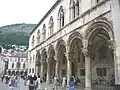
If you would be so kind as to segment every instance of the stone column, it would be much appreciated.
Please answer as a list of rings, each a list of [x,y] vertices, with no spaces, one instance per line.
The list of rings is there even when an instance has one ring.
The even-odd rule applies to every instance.
[[[41,61],[41,72],[40,75],[42,79],[43,77],[43,73],[44,75],[43,71],[44,73],[44,61]]]
[[[46,83],[49,84],[50,82],[50,64],[51,58],[48,58],[47,61],[47,72]]]
[[[59,61],[58,61],[56,56],[54,56],[54,60],[56,61],[55,72],[55,76],[58,77],[58,73],[59,69],[58,71],[59,65]]]
[[[65,56],[66,54],[67,64],[67,82],[68,84],[72,75],[71,68],[72,70],[71,66],[70,53],[66,53]]]
[[[115,83],[116,85],[120,85],[120,0],[112,0],[111,5],[112,3],[111,7],[112,6],[111,10],[112,8],[112,17],[113,27],[114,31],[113,29],[114,33],[115,40],[114,47],[114,56],[115,70]]]
[[[83,41],[83,46],[82,51],[85,57],[85,90],[92,90],[91,87],[91,63],[89,53],[88,52],[87,41],[86,39],[84,43]]]

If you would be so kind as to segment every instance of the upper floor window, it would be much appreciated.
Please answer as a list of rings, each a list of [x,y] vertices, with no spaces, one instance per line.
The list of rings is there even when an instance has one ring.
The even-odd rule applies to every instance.
[[[46,25],[44,23],[42,30],[42,36],[43,38],[42,37],[43,41],[46,39]]]
[[[14,68],[14,63],[12,63],[12,68]]]
[[[53,30],[54,26],[53,17],[51,15],[49,23],[49,35],[52,35],[53,34]]]
[[[63,27],[64,25],[64,15],[65,17],[64,12],[63,6],[61,6],[58,13],[58,24],[59,28]]]
[[[40,30],[38,30],[37,33],[37,44],[41,43],[40,42]]]
[[[70,0],[70,11],[71,19],[75,18],[75,4],[74,0]]]
[[[76,9],[76,16],[79,16],[79,2],[80,4],[79,0],[76,1],[76,7],[75,5]]]
[[[34,46],[35,40],[34,36],[33,34],[32,41],[32,46]]]
[[[101,0],[96,0],[96,4],[100,3]]]
[[[70,16],[71,20],[77,17],[78,15],[79,17],[79,0],[76,0],[76,3],[74,0],[70,0]]]

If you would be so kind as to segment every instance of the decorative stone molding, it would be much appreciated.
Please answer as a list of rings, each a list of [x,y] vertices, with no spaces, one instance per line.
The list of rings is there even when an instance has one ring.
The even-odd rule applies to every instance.
[[[114,42],[116,41],[112,40],[107,40],[108,44],[109,44],[109,48],[112,50],[114,50],[115,46],[114,48],[115,43]]]
[[[67,59],[68,60],[72,62],[74,61],[73,57],[72,57],[74,53],[72,52],[68,52],[70,53],[65,53],[65,55]]]

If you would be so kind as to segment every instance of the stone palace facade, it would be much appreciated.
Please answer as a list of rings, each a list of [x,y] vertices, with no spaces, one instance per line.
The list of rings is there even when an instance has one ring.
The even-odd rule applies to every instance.
[[[71,76],[72,76],[80,78],[81,81],[83,81],[86,90],[91,90],[92,85],[93,81],[94,81],[100,77],[104,78],[104,81],[108,81],[109,82],[113,77],[115,80],[115,84],[118,85],[120,84],[120,29],[120,1],[118,0],[57,0],[56,2],[45,15],[40,21],[30,34],[29,43],[29,51],[28,56],[29,60],[28,65],[28,73],[39,73],[42,78],[45,74],[46,76],[46,83],[50,83],[52,77],[57,76],[60,80],[64,75],[65,77],[66,75],[68,82]],[[108,86],[107,83],[106,86]],[[106,89],[109,90],[111,89]]]

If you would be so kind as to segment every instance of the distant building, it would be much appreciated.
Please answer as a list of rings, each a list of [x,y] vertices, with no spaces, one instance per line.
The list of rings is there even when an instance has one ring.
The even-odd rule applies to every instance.
[[[58,77],[60,81],[62,78],[66,76],[67,78],[67,82],[69,82],[70,78],[73,76],[80,79],[80,83],[84,86],[85,90],[92,90],[93,86],[95,86],[96,90],[100,89],[103,90],[112,90],[114,89],[109,89],[115,84],[120,86],[120,0],[56,0],[56,2],[45,15],[40,21],[30,34],[29,43],[29,54],[28,52],[29,63],[28,65],[29,73],[39,73],[42,78],[45,77],[46,79],[46,83],[53,83],[51,82],[54,76]],[[99,80],[97,84],[98,85],[93,85],[95,80]],[[113,85],[107,83],[111,83],[112,82],[110,81],[113,81]]]
[[[27,57],[27,53],[22,52],[24,53],[18,52],[13,52],[9,54],[10,55],[6,57],[8,61],[8,66],[7,73],[10,74],[21,74],[19,75],[27,74],[27,61],[28,61]]]
[[[0,54],[0,75],[4,74],[5,72],[5,56],[2,54]]]

